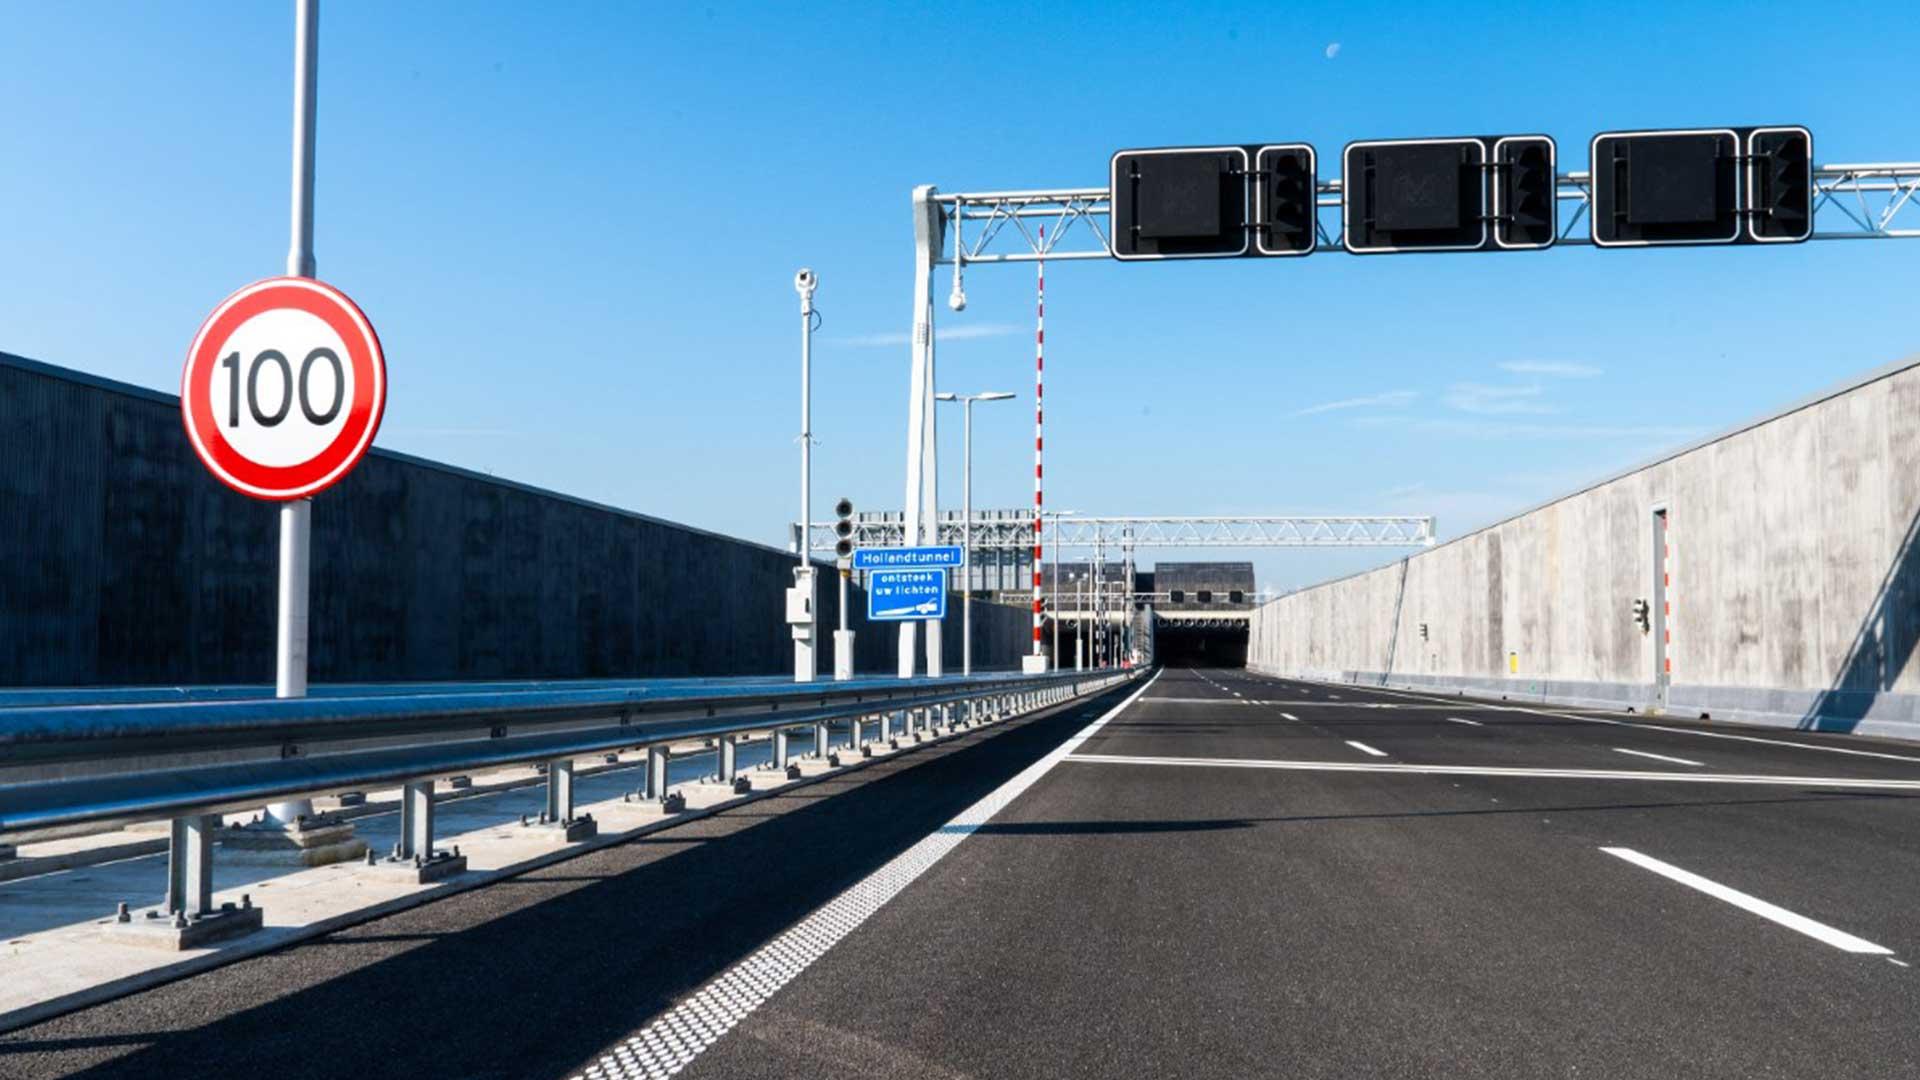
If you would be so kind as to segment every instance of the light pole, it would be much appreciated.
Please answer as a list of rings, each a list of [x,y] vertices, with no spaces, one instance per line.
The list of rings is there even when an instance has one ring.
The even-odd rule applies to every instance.
[[[815,652],[817,622],[814,609],[816,598],[813,573],[807,542],[811,502],[811,475],[810,346],[815,314],[812,300],[817,286],[817,276],[810,268],[801,268],[794,277],[794,287],[800,298],[801,336],[800,529],[796,546],[798,564],[794,570],[794,586],[787,592],[787,620],[792,629],[796,682],[813,682],[816,670]]]
[[[941,392],[934,395],[937,401],[958,402],[963,405],[963,565],[961,569],[963,580],[963,675],[971,676],[971,578],[973,567],[971,547],[971,410],[975,402],[1008,400],[1017,396],[1010,392],[986,392],[968,395],[959,395],[949,392]]]

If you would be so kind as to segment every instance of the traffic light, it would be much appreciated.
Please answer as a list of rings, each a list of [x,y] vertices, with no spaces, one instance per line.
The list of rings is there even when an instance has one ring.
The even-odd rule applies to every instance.
[[[1254,246],[1259,255],[1282,256],[1311,254],[1317,243],[1317,161],[1313,148],[1306,144],[1284,144],[1259,147],[1255,151],[1254,195]]]
[[[1419,632],[1421,640],[1425,641],[1429,639],[1429,628],[1427,623],[1421,622],[1419,625]]]
[[[834,527],[836,539],[835,546],[836,557],[844,567],[850,562],[854,549],[854,525],[853,521],[854,507],[850,499],[842,497],[835,504],[836,521]]]
[[[1342,180],[1343,242],[1349,251],[1359,254],[1417,251],[1476,250],[1488,242],[1486,187],[1483,177],[1488,158],[1486,141],[1476,138],[1353,141],[1344,150]]]
[[[1602,133],[1592,139],[1590,156],[1592,184],[1591,234],[1594,243],[1602,247],[1731,243],[1740,239],[1741,187],[1738,165],[1741,138],[1734,128],[1645,132]]]
[[[1557,234],[1557,158],[1555,141],[1545,136],[1519,136],[1499,138],[1493,145],[1493,208],[1495,244],[1502,249],[1538,249],[1553,245]]]
[[[1249,251],[1249,154],[1245,148],[1236,146],[1126,150],[1114,154],[1110,162],[1109,233],[1114,257],[1124,260],[1242,256]]]
[[[1748,181],[1747,235],[1754,243],[1803,242],[1813,234],[1812,189],[1812,134],[1804,127],[1753,128],[1747,135]]]
[[[1634,621],[1638,624],[1643,633],[1649,633],[1651,629],[1650,604],[1646,599],[1635,599],[1632,608]]]

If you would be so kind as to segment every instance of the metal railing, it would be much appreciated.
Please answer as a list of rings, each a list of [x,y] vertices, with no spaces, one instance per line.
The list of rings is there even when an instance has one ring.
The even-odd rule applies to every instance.
[[[789,734],[811,728],[816,756],[828,757],[833,721],[849,721],[846,748],[858,755],[869,723],[877,723],[881,743],[997,720],[1107,688],[1138,673],[1108,670],[1027,675],[1012,673],[906,680],[883,678],[804,684],[758,680],[657,680],[623,683],[457,685],[405,694],[383,686],[364,693],[289,699],[202,699],[118,702],[109,693],[93,704],[0,705],[0,839],[23,830],[172,819],[172,869],[167,907],[179,926],[212,916],[212,853],[221,814],[298,796],[399,786],[402,839],[391,860],[420,870],[454,858],[434,847],[432,806],[438,778],[539,763],[546,769],[546,823],[565,827],[574,822],[573,759],[634,749],[647,752],[643,798],[666,801],[671,745],[713,739],[719,762],[717,778],[743,794],[751,784],[735,765],[738,744],[758,734],[772,738],[774,767],[796,775]],[[25,700],[87,701],[94,692],[73,690]]]

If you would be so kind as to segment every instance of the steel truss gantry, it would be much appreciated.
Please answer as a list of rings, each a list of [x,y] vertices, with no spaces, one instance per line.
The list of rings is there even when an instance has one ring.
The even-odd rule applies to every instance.
[[[946,242],[936,262],[962,270],[969,264],[1110,258],[1107,230],[1110,199],[1107,188],[1064,188],[1039,190],[929,195],[940,214]],[[1821,165],[1813,169],[1815,240],[1920,238],[1920,162]],[[1590,172],[1572,171],[1557,176],[1557,199],[1562,203],[1557,244],[1589,245],[1588,220],[1592,197]],[[1318,182],[1318,246],[1315,253],[1346,253],[1340,243],[1342,179],[1336,177]]]
[[[1204,548],[1429,547],[1436,543],[1435,520],[1432,516],[1273,516],[1091,517],[1048,514],[1045,531],[1050,548],[1087,549],[1102,547]],[[1032,521],[1002,514],[975,515],[970,531],[973,550],[1030,549],[1035,543]],[[857,548],[909,546],[906,523],[898,513],[857,517],[852,538]],[[834,522],[814,522],[809,527],[809,549],[817,553],[832,553],[836,538]],[[940,520],[931,543],[961,545],[967,533],[965,521],[951,517]]]

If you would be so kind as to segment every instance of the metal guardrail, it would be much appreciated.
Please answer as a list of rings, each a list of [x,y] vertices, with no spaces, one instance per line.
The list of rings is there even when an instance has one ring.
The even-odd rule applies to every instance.
[[[794,769],[787,738],[794,729],[813,729],[817,755],[827,755],[832,721],[852,720],[847,748],[858,754],[867,721],[878,720],[880,741],[996,719],[1067,700],[1139,674],[1112,670],[1027,675],[1015,673],[903,680],[887,678],[804,684],[766,680],[651,680],[625,683],[450,685],[405,694],[388,685],[367,693],[293,699],[227,698],[118,702],[109,694],[96,704],[0,704],[0,838],[23,830],[82,824],[174,820],[168,906],[177,926],[212,917],[212,848],[221,814],[317,793],[401,786],[402,840],[392,859],[420,870],[451,858],[434,848],[432,804],[437,778],[537,762],[547,767],[545,822],[564,828],[574,822],[573,758],[631,749],[648,752],[644,798],[665,800],[670,745],[696,739],[716,740],[719,779],[747,790],[734,762],[741,739],[770,733],[775,768]]]

